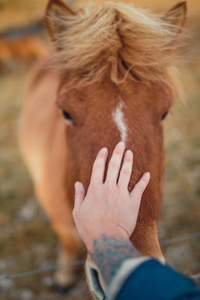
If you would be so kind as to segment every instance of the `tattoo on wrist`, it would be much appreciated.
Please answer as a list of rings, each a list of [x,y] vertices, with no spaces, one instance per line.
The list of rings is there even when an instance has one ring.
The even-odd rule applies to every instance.
[[[108,285],[109,283],[115,275],[123,261],[129,258],[135,258],[143,256],[133,247],[133,246],[129,240],[118,240],[114,238],[108,238],[105,234],[101,239],[95,240],[93,242],[93,250],[90,254],[96,263],[104,279],[106,284]]]

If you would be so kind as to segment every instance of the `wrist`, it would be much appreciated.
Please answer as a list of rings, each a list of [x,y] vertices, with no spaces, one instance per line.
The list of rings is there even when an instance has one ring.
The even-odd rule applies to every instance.
[[[120,241],[126,241],[131,244],[129,238],[129,237],[125,230],[124,230],[120,228],[116,231],[116,228],[112,229],[112,227],[110,230],[106,229],[106,233],[100,233],[90,236],[88,235],[84,242],[89,252],[93,252],[94,250],[94,244],[97,242],[103,246],[106,237],[106,240],[111,240],[111,241],[115,240]]]
[[[114,237],[109,237],[104,235],[99,239],[95,239],[93,242],[93,250],[89,252],[91,256],[97,265],[104,279],[106,284],[108,285],[120,267],[124,260],[131,258],[137,258],[143,256],[134,248],[129,239],[125,238],[121,239],[117,239]]]
[[[89,252],[91,253],[94,251],[94,247],[95,247],[97,243],[103,247],[108,240],[111,241],[123,241],[128,243],[131,244],[131,243],[128,236],[125,232],[121,231],[122,232],[114,232],[110,231],[110,233],[102,233],[89,238],[86,242],[85,240],[85,244]]]

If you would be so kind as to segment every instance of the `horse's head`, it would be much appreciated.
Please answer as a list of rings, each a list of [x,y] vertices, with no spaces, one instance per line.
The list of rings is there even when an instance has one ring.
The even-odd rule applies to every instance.
[[[61,82],[58,94],[57,104],[62,111],[66,124],[66,131],[69,155],[70,169],[74,180],[80,180],[87,187],[89,183],[93,161],[101,147],[108,147],[110,155],[117,142],[123,140],[134,153],[134,167],[129,186],[130,191],[145,171],[151,171],[151,180],[144,194],[137,228],[133,235],[132,240],[138,249],[144,254],[156,256],[161,255],[157,237],[156,220],[161,193],[161,185],[164,169],[163,126],[163,122],[169,111],[174,100],[175,85],[170,70],[174,62],[176,44],[179,39],[186,12],[186,3],[182,1],[166,14],[160,16],[156,16],[146,11],[122,4],[108,3],[101,7],[93,6],[86,9],[81,9],[76,14],[59,0],[51,0],[48,6],[46,16],[46,26],[56,50],[53,56],[54,64],[61,74]]]

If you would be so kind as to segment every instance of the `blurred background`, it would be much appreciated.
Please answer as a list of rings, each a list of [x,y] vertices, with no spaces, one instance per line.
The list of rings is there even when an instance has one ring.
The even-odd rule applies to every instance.
[[[58,248],[57,239],[51,228],[47,218],[40,208],[35,198],[32,184],[19,152],[17,134],[21,109],[26,96],[30,70],[35,61],[46,55],[48,48],[48,40],[43,29],[42,20],[47,0],[0,0],[0,277],[9,274],[13,274],[56,264],[56,260]],[[184,88],[184,99],[175,104],[172,115],[167,118],[165,125],[166,170],[163,188],[164,196],[159,219],[159,234],[163,252],[169,264],[186,274],[193,274],[200,273],[200,235],[193,235],[179,240],[175,239],[200,232],[200,98],[200,0],[188,0],[188,19],[187,23],[188,35],[187,40],[184,46],[188,57],[183,65],[179,66],[180,78]],[[54,272],[50,271],[36,275],[12,280],[0,280],[0,299],[7,299],[28,300],[35,299],[39,300],[64,299],[86,299],[80,282],[77,283],[77,287],[71,296],[62,295],[50,291]],[[161,1],[157,0],[136,0],[132,2],[142,7],[151,9],[156,12],[165,12],[176,4],[176,0]],[[67,3],[73,7],[86,1],[71,0]],[[100,4],[104,0],[95,0]]]

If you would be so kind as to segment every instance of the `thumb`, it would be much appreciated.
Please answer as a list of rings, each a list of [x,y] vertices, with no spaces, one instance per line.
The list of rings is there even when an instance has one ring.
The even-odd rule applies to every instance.
[[[75,203],[74,208],[75,208],[79,209],[85,197],[86,193],[86,192],[85,188],[81,182],[76,182],[75,185]]]

